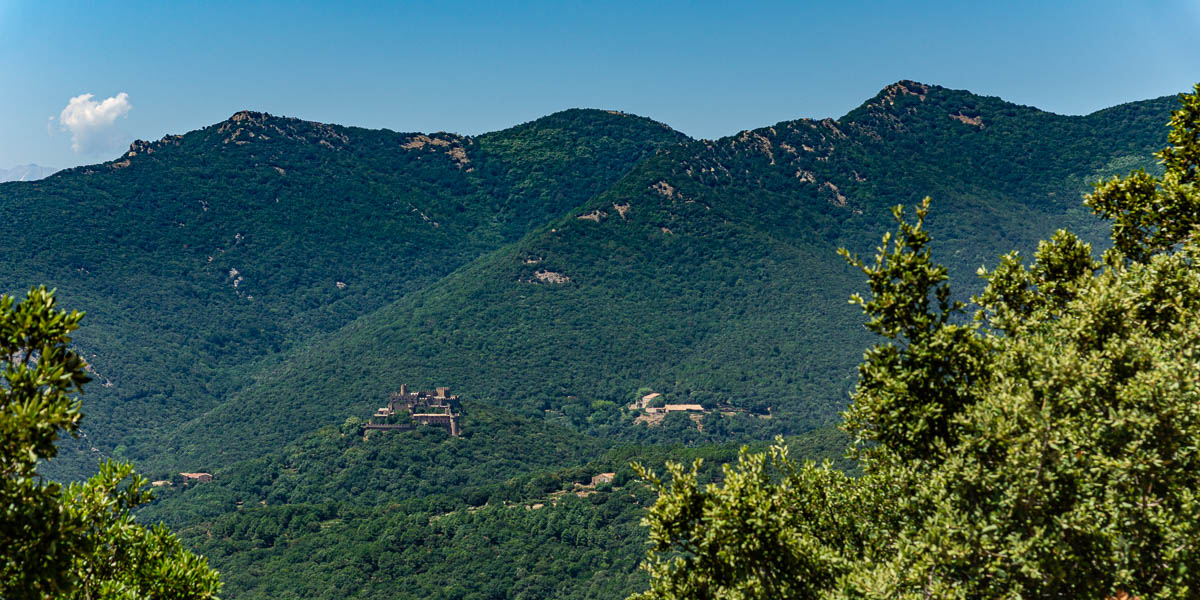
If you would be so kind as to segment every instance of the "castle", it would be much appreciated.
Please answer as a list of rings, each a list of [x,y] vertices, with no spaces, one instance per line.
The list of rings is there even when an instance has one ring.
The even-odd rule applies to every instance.
[[[390,394],[387,406],[378,409],[363,427],[364,432],[371,430],[412,430],[418,425],[441,425],[451,436],[462,436],[458,421],[462,415],[454,411],[460,397],[449,395],[449,387],[437,387],[435,391],[423,391],[409,392],[406,384],[401,384],[400,391]],[[401,411],[406,411],[408,418],[406,422],[400,417]]]

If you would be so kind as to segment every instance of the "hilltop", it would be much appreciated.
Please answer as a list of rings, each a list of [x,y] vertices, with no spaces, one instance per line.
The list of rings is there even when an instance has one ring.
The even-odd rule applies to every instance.
[[[245,112],[203,129],[150,142],[137,141],[117,160],[61,172],[43,181],[0,187],[0,208],[11,217],[0,224],[0,235],[21,252],[6,252],[0,290],[17,294],[36,281],[57,288],[62,305],[85,308],[90,313],[77,339],[98,381],[89,388],[85,443],[78,446],[82,473],[98,454],[143,458],[156,453],[156,437],[214,407],[282,353],[440,279],[471,260],[520,237],[528,228],[560,215],[614,182],[640,159],[685,136],[649,119],[595,110],[569,110],[499,132],[476,137],[367,130]]]
[[[871,341],[845,298],[859,287],[858,276],[834,254],[838,246],[869,253],[890,222],[890,206],[934,195],[937,249],[960,283],[1006,248],[1028,249],[1059,226],[1070,226],[1099,241],[1104,225],[1083,212],[1078,200],[1091,180],[1135,166],[1152,165],[1149,154],[1161,144],[1172,99],[1148,101],[1081,117],[1061,116],[949,89],[901,81],[840,120],[793,120],[719,139],[686,141],[660,149],[607,189],[517,241],[477,259],[434,284],[375,311],[292,356],[182,431],[181,439],[219,440],[258,414],[298,396],[322,399],[293,407],[288,420],[256,433],[270,444],[367,408],[380,383],[361,373],[399,373],[421,382],[454,381],[457,391],[533,417],[549,418],[609,439],[652,441],[755,439],[797,433],[829,423],[845,403],[860,353]],[[684,418],[671,419],[665,427],[642,427],[624,407],[642,387],[662,392],[670,402],[731,405],[745,411],[727,418],[711,413],[699,431]],[[238,445],[224,442],[202,447],[198,455],[243,456]]]
[[[695,140],[650,119],[610,111],[568,110],[499,132],[477,136],[368,130],[247,112],[197,131],[134,144],[114,161],[63,171],[43,181],[0,185],[1,234],[8,243],[0,289],[18,293],[34,282],[58,287],[61,306],[89,311],[77,339],[96,376],[84,400],[86,439],[65,446],[58,478],[93,470],[97,456],[130,456],[157,480],[182,471],[212,472],[213,482],[167,490],[143,518],[164,519],[231,574],[229,592],[237,597],[314,596],[351,585],[362,596],[394,597],[397,586],[426,593],[499,595],[496,582],[540,596],[609,597],[637,589],[644,491],[629,482],[628,461],[708,456],[711,470],[732,457],[738,444],[787,435],[803,456],[836,457],[842,438],[825,427],[844,406],[862,352],[872,341],[846,297],[861,287],[860,276],[835,256],[838,246],[868,254],[891,224],[890,206],[934,196],[935,257],[949,265],[960,296],[972,293],[970,274],[1012,247],[1026,251],[1064,225],[1101,245],[1107,226],[1081,208],[1080,197],[1099,177],[1156,166],[1150,154],[1163,146],[1173,97],[1131,103],[1083,116],[1062,116],[958,90],[901,80],[838,119],[784,121],[715,140]],[[404,381],[422,389],[449,384],[464,399],[464,439],[422,429],[363,441],[352,419],[370,415]],[[627,405],[653,392],[661,402],[701,406],[648,425]],[[531,569],[504,569],[499,547]],[[617,473],[612,487],[587,482],[605,472]]]

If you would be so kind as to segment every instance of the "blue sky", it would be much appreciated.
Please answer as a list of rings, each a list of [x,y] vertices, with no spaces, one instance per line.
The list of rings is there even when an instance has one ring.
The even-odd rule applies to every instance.
[[[135,138],[153,139],[219,122],[242,108],[315,120],[404,131],[452,131],[471,134],[500,129],[572,106],[617,109],[652,117],[696,137],[716,137],[790,118],[841,116],[894,80],[910,79],[997,96],[1060,113],[1081,114],[1118,103],[1185,91],[1200,78],[1200,0],[1040,2],[746,2],[290,2],[71,2],[0,0],[0,168],[31,162],[60,167],[110,160]]]

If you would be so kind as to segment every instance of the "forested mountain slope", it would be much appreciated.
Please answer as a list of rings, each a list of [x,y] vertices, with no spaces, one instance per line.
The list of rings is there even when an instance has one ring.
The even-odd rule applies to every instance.
[[[432,283],[476,257],[520,237],[534,225],[563,214],[616,181],[640,159],[685,136],[649,119],[605,111],[569,110],[500,132],[474,137],[365,130],[243,112],[220,124],[153,142],[135,142],[120,160],[65,171],[41,182],[0,184],[1,291],[19,293],[40,282],[59,289],[60,304],[89,312],[77,341],[96,373],[87,397],[86,440],[54,463],[68,476],[72,459],[87,473],[99,453],[140,458],[156,452],[156,437],[224,400],[249,374],[281,352]]]
[[[188,456],[234,460],[255,450],[235,442],[253,422],[257,444],[280,444],[302,432],[369,411],[400,380],[425,386],[451,382],[467,397],[504,406],[527,416],[543,416],[603,437],[642,441],[748,439],[801,431],[829,421],[844,404],[861,352],[870,342],[857,311],[845,303],[860,277],[834,254],[839,245],[868,253],[890,223],[889,207],[933,195],[938,257],[949,264],[958,282],[1008,248],[1025,249],[1063,225],[1094,235],[1103,226],[1080,209],[1080,196],[1099,176],[1153,163],[1150,154],[1162,145],[1172,98],[1135,103],[1080,117],[1057,115],[963,92],[901,81],[838,121],[795,120],[713,141],[686,142],[660,151],[588,203],[431,285],[317,340],[204,416],[182,428],[173,449]],[[643,387],[664,393],[668,401],[726,407],[734,415],[707,414],[700,431],[678,414],[664,427],[640,426],[623,406]],[[288,419],[256,422],[256,416],[287,405]]]
[[[691,140],[654,121],[617,113],[573,110],[481,137],[374,131],[245,113],[200,131],[135,145],[118,161],[64,172],[41,182],[0,185],[1,235],[6,240],[0,288],[14,293],[35,282],[57,286],[62,306],[89,311],[77,341],[97,370],[84,405],[88,438],[70,449],[60,476],[93,470],[97,454],[130,455],[155,479],[200,469],[216,476],[211,484],[170,488],[141,518],[166,521],[225,572],[229,597],[397,597],[540,597],[613,598],[644,585],[632,568],[642,551],[645,490],[629,482],[629,461],[706,456],[712,470],[735,454],[734,443],[787,434],[801,456],[835,456],[841,438],[822,427],[844,406],[862,352],[871,342],[847,296],[861,287],[861,276],[836,256],[838,246],[869,253],[890,224],[890,206],[933,195],[936,251],[959,283],[1012,247],[1025,249],[1065,225],[1098,242],[1105,226],[1080,208],[1080,195],[1099,177],[1154,165],[1150,154],[1163,146],[1172,97],[1133,103],[1082,116],[1062,116],[964,92],[906,81],[891,85],[840,120],[793,120],[715,140]],[[421,389],[446,384],[465,397],[462,439],[431,429],[362,437],[355,420],[369,416],[402,382]],[[702,404],[705,415],[672,414],[649,426],[624,405],[651,389],[670,402]],[[590,477],[605,471],[618,473],[611,485],[592,485]]]
[[[654,493],[636,480],[630,461],[661,465],[666,460],[705,459],[705,481],[718,478],[721,465],[735,459],[739,447],[732,443],[689,448],[680,445],[630,446],[606,450],[608,442],[479,402],[464,402],[463,438],[450,437],[438,427],[409,432],[374,432],[365,440],[353,423],[327,426],[264,452],[264,456],[213,470],[214,481],[186,487],[175,473],[151,473],[151,477],[174,480],[175,486],[159,488],[159,500],[139,515],[146,521],[165,520],[190,547],[204,554],[221,570],[228,598],[620,598],[645,587],[646,577],[635,568],[643,555],[646,536],[639,522]],[[816,459],[840,457],[847,439],[837,430],[826,429],[788,440],[794,454]]]

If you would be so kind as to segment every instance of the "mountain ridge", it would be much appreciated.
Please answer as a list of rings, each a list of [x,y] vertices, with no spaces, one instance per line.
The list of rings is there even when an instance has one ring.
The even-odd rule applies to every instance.
[[[230,597],[393,597],[398,589],[448,597],[618,597],[645,586],[634,566],[644,550],[644,531],[636,525],[652,494],[634,482],[628,462],[705,458],[708,478],[736,454],[736,446],[785,435],[803,457],[835,457],[846,439],[825,426],[845,404],[862,350],[875,341],[845,297],[862,288],[861,274],[840,261],[836,247],[869,254],[892,223],[890,207],[931,195],[935,258],[948,264],[957,295],[975,291],[974,269],[1013,248],[1026,252],[1057,227],[1070,227],[1101,248],[1107,227],[1079,204],[1079,195],[1100,177],[1154,164],[1152,153],[1164,143],[1169,97],[1124,105],[1083,116],[1064,116],[960,91],[901,80],[837,120],[795,119],[713,140],[694,140],[653,120],[594,110],[568,110],[501,131],[475,136],[371,130],[242,112],[198,131],[134,145],[119,157],[39,182],[0,185],[2,290],[19,293],[32,282],[58,286],[60,305],[90,312],[76,338],[96,377],[84,398],[85,438],[64,444],[52,477],[69,479],[94,470],[98,456],[129,457],[158,481],[178,480],[177,472],[211,471],[213,482],[165,489],[141,518],[166,520],[225,573]],[[403,382],[415,387],[450,386],[464,398],[463,438],[435,429],[364,436],[358,426]],[[653,391],[658,402],[700,407],[652,417],[628,406]]]
[[[657,121],[616,111],[571,108],[497,132],[473,136],[363,129],[248,111],[186,134],[136,142],[115,160],[69,170],[20,190],[53,196],[79,185],[80,204],[58,212],[113,233],[104,255],[78,247],[49,231],[18,233],[50,269],[28,265],[26,280],[56,282],[70,301],[73,289],[94,287],[97,268],[120,276],[99,284],[92,309],[102,319],[146,304],[126,292],[140,288],[162,306],[192,297],[190,313],[211,324],[184,335],[166,314],[114,320],[80,334],[81,343],[95,348],[121,336],[116,325],[165,332],[171,346],[197,358],[182,364],[206,390],[198,395],[175,386],[142,385],[120,393],[135,377],[114,366],[117,356],[90,356],[112,408],[118,422],[146,422],[146,399],[155,399],[180,425],[227,401],[271,361],[413,292],[420,291],[488,253],[514,243],[511,260],[520,262],[508,281],[565,282],[577,288],[584,265],[554,264],[570,254],[522,239],[533,232],[547,242],[557,228],[577,232],[581,224],[632,223],[653,214],[649,237],[620,238],[626,243],[675,253],[686,235],[754,236],[833,281],[846,276],[820,255],[838,244],[865,251],[888,222],[886,206],[934,193],[962,206],[955,209],[988,242],[968,244],[951,228],[942,228],[956,248],[952,268],[960,273],[990,258],[982,246],[998,248],[1015,238],[1034,239],[1010,226],[985,227],[1021,210],[1068,216],[1095,234],[1103,227],[1079,212],[1046,165],[1074,178],[1073,191],[1108,165],[1146,164],[1154,133],[1146,123],[1166,113],[1166,98],[1123,105],[1085,116],[1063,116],[961,91],[904,80],[891,84],[840,119],[784,121],[715,140],[694,140]],[[1041,127],[1064,145],[1034,144],[1020,128]],[[1143,132],[1118,156],[1090,151],[1114,145],[1130,131]],[[421,274],[417,279],[387,274],[389,261],[411,255],[404,272]],[[153,222],[152,235],[128,237],[132,222]],[[825,376],[825,384],[844,389],[850,376]],[[592,402],[624,403],[612,389]],[[562,412],[566,407],[541,395],[545,410]],[[113,263],[142,260],[139,273]],[[117,198],[140,198],[144,205],[114,204]],[[593,148],[601,148],[619,159],[609,164]],[[28,204],[16,214],[38,214]],[[1085,167],[1068,175],[1063,165]],[[169,372],[165,362],[149,371]],[[725,253],[717,244],[702,251]],[[736,339],[738,325],[726,325]]]
[[[561,115],[550,129],[537,124],[497,132],[470,143],[469,167],[454,156],[455,138],[349,128],[240,112],[223,122],[154,142],[139,142],[113,161],[73,169],[49,179],[0,189],[0,204],[13,218],[1,226],[13,248],[0,289],[18,294],[35,282],[59,288],[61,303],[86,307],[92,313],[77,337],[102,385],[89,396],[88,442],[73,454],[82,465],[90,461],[86,447],[138,458],[163,422],[182,423],[235,387],[261,361],[317,332],[331,330],[361,313],[433,281],[474,256],[521,234],[524,228],[583,200],[659,145],[684,137],[655,123],[599,113]],[[574,148],[574,154],[535,152],[542,136]],[[87,235],[59,227],[59,223],[88,223]],[[611,124],[601,137],[588,121],[597,118]]]
[[[794,120],[716,140],[692,140],[662,148],[602,193],[413,296],[363,317],[327,338],[230,402],[188,427],[187,438],[206,438],[298,393],[323,398],[323,404],[303,406],[292,421],[260,432],[264,440],[280,440],[343,414],[367,411],[373,382],[320,367],[338,357],[345,372],[397,373],[428,386],[451,379],[469,396],[521,405],[521,415],[556,414],[591,433],[623,439],[661,439],[661,431],[635,427],[619,408],[640,387],[652,387],[683,403],[712,402],[717,396],[753,414],[772,406],[773,419],[705,422],[706,434],[670,432],[698,442],[723,430],[737,437],[797,433],[826,422],[840,407],[853,380],[853,364],[871,339],[857,327],[857,313],[838,301],[857,289],[855,274],[834,256],[837,245],[867,253],[890,222],[890,206],[931,194],[940,198],[929,226],[943,236],[936,248],[951,252],[949,263],[958,280],[1011,246],[1030,249],[1055,221],[1077,224],[1099,242],[1104,225],[1077,210],[1084,181],[1124,150],[1110,151],[1089,132],[1088,117],[1058,116],[997,101],[984,113],[997,125],[981,129],[948,116],[961,113],[963,92],[939,89],[929,94],[898,94],[900,109],[920,138],[919,144],[1007,145],[1010,150],[985,163],[946,160],[947,148],[921,149],[890,125],[866,133],[837,121]],[[1057,143],[1034,143],[1019,125],[1028,116],[1064,140],[1076,155],[1056,157]],[[1166,105],[1159,99],[1138,105],[1132,129],[1166,116]],[[765,366],[780,379],[738,383]],[[713,300],[730,294],[746,298],[722,301],[733,313],[711,313]],[[809,363],[789,378],[788,356],[804,356]],[[1154,145],[1152,132],[1141,136],[1141,156],[1147,160]],[[665,369],[655,366],[655,356],[670,356],[681,364]],[[584,354],[572,349],[573,340],[587,340],[596,348]],[[535,378],[545,364],[555,365],[551,382]],[[867,159],[884,151],[897,158],[871,164]],[[236,460],[236,448],[224,443],[219,454]],[[1083,175],[1061,170],[1079,162]],[[755,335],[767,348],[764,357],[755,348]],[[1028,156],[1052,157],[1027,166]]]

